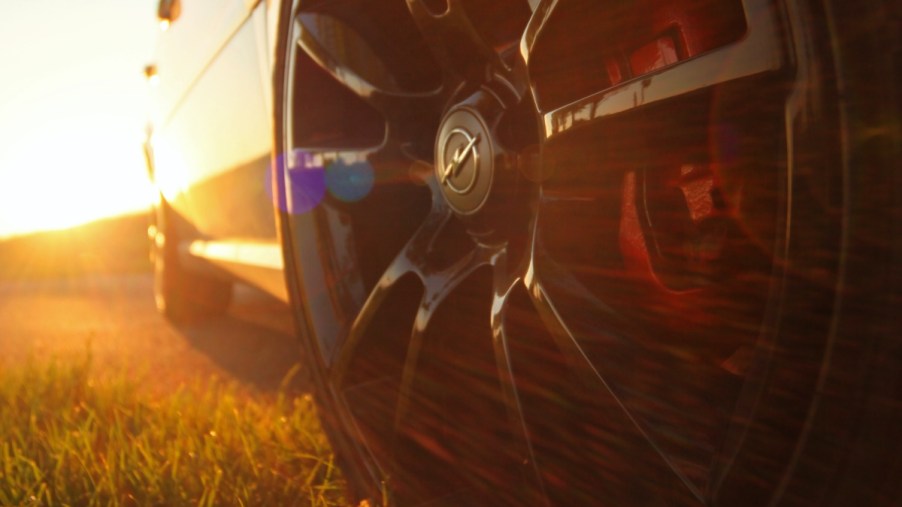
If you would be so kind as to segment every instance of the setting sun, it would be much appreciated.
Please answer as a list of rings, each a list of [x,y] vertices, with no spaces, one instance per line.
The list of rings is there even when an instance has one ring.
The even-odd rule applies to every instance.
[[[4,183],[0,190],[0,230],[20,232],[64,228],[125,211],[131,211],[149,202],[149,185],[142,177],[142,162],[139,149],[140,137],[111,129],[117,119],[101,116],[88,123],[82,119],[76,124],[67,125],[65,121],[50,127],[45,136],[21,146],[18,156],[11,161],[12,167],[20,169],[4,177]]]
[[[50,229],[60,229],[109,216],[147,209],[151,197],[141,150],[145,119],[145,80],[140,69],[151,60],[153,35],[158,29],[153,15],[155,2],[100,2],[88,5],[54,0],[51,5],[24,2],[2,7],[0,21],[0,57],[5,63],[4,78],[0,85],[0,193],[0,237]],[[49,7],[57,15],[45,16]]]

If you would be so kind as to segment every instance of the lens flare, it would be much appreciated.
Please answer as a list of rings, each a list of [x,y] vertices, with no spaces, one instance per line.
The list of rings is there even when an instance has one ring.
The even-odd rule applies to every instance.
[[[293,214],[302,214],[313,210],[322,200],[326,192],[326,185],[325,172],[321,156],[299,149],[295,149],[289,154],[286,174],[288,211]]]
[[[375,178],[373,168],[368,162],[355,162],[347,165],[343,160],[339,159],[327,167],[325,173],[325,182],[330,194],[337,199],[346,202],[356,202],[367,196],[373,187]]]

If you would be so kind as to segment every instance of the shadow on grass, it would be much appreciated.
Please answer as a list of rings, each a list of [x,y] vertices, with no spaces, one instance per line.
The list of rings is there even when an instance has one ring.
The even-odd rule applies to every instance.
[[[291,377],[287,386],[288,392],[306,392],[310,390],[309,377],[300,366],[299,344],[294,333],[290,311],[286,304],[252,288],[241,286],[236,288],[234,301],[228,313],[224,316],[201,322],[176,326],[176,330],[183,335],[189,345],[239,380],[263,391],[277,391],[292,368],[299,367],[299,372]]]

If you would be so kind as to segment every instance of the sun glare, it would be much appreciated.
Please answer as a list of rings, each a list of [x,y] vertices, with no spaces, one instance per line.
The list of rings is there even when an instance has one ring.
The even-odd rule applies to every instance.
[[[115,130],[115,122],[107,118],[97,118],[94,123],[53,133],[44,138],[47,146],[30,146],[12,163],[17,169],[14,177],[6,181],[0,191],[0,230],[22,233],[51,229],[61,229],[105,217],[149,207],[150,186],[146,180],[138,139]]]
[[[150,191],[141,147],[147,110],[147,81],[140,69],[153,64],[153,41],[158,32],[155,0],[80,2],[53,0],[46,2],[4,2],[0,22],[0,60],[5,63],[0,88],[0,238],[42,230],[64,228],[102,218],[148,209]],[[48,8],[58,15],[47,17]]]

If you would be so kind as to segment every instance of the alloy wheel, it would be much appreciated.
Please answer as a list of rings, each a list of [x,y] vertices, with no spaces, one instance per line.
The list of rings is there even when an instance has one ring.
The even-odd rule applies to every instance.
[[[406,5],[348,1],[299,3],[286,18],[278,180],[290,252],[289,270],[309,361],[315,366],[323,417],[353,486],[365,497],[386,490],[397,504],[456,503],[589,505],[695,505],[770,497],[787,469],[761,459],[788,454],[798,432],[771,439],[772,427],[757,423],[783,411],[801,421],[813,374],[786,380],[786,369],[818,366],[789,359],[802,347],[823,353],[823,322],[795,323],[833,299],[829,287],[837,272],[841,194],[836,192],[838,149],[822,148],[837,132],[817,29],[805,9],[762,0],[548,1],[407,0]],[[799,391],[782,397],[769,394],[776,385]],[[829,253],[821,258],[802,252],[808,247]],[[778,448],[755,449],[760,440]],[[806,304],[786,300],[805,295]]]

